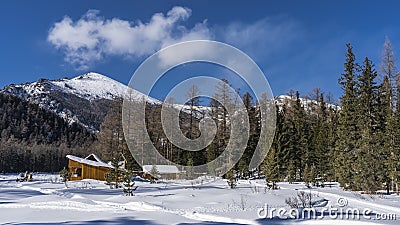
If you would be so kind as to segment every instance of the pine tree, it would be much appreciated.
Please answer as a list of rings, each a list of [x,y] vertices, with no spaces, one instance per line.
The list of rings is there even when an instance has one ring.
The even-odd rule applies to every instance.
[[[243,103],[248,115],[250,128],[249,133],[249,139],[247,142],[247,146],[241,158],[237,167],[240,172],[240,177],[245,177],[250,173],[249,168],[250,162],[252,158],[255,153],[259,139],[260,131],[260,121],[261,117],[259,112],[260,108],[259,106],[255,106],[253,99],[249,92],[246,92],[242,97]]]
[[[313,159],[315,160],[310,160],[310,163],[316,167],[316,173],[320,174],[324,179],[331,169],[330,161],[331,157],[331,151],[330,147],[329,136],[329,129],[328,112],[325,101],[324,102],[324,97],[322,93],[318,93],[319,97],[317,99],[318,101],[316,110],[315,108],[316,114],[315,122],[312,128],[313,132],[312,137],[312,147],[314,156]]]
[[[358,147],[358,142],[360,135],[357,120],[358,101],[357,96],[357,76],[358,66],[355,61],[355,57],[351,45],[347,43],[346,61],[344,65],[344,72],[339,79],[339,83],[344,93],[340,99],[341,107],[339,115],[337,132],[338,136],[336,147],[335,157],[336,177],[343,188],[352,188],[353,184],[353,178],[354,172],[353,163],[355,160],[354,152]]]
[[[289,159],[286,151],[288,143],[288,140],[290,140],[290,136],[286,134],[286,126],[284,122],[285,118],[286,105],[283,105],[281,110],[280,111],[278,106],[276,106],[276,124],[275,135],[271,148],[275,150],[276,159],[276,163],[279,169],[275,172],[279,175],[279,180],[280,180],[285,177],[287,173],[288,163]]]
[[[289,106],[291,106],[285,116],[285,120],[286,126],[285,135],[288,135],[288,143],[286,147],[287,155],[286,160],[292,162],[294,168],[291,172],[295,173],[293,177],[294,179],[301,178],[305,163],[308,161],[310,154],[308,141],[309,135],[307,120],[307,116],[301,103],[299,93],[300,92],[296,91],[296,97],[295,101],[292,100]]]
[[[379,87],[378,106],[377,104],[378,114],[378,125],[376,129],[376,137],[378,142],[380,153],[378,156],[381,163],[381,168],[379,168],[379,173],[380,181],[385,184],[388,195],[390,193],[391,185],[394,179],[392,172],[395,166],[394,163],[394,159],[392,155],[396,148],[394,139],[396,130],[395,127],[395,121],[393,109],[393,101],[392,103],[393,90],[391,86],[390,81],[388,76],[384,76],[384,79],[382,83]]]
[[[266,182],[269,188],[273,190],[277,189],[277,185],[276,184],[279,180],[279,168],[277,159],[274,147],[269,150],[267,157],[264,161],[262,168],[263,171],[265,176]]]
[[[290,183],[296,180],[296,169],[293,161],[295,160],[294,158],[295,154],[293,149],[294,143],[292,138],[295,134],[295,132],[292,118],[293,116],[292,110],[291,108],[293,104],[293,99],[290,99],[283,104],[282,108],[279,112],[277,118],[277,123],[276,132],[273,144],[278,151],[278,154],[281,156],[283,164],[282,165],[282,170],[283,168],[282,174],[286,175],[287,178]]]
[[[136,182],[132,181],[132,171],[130,170],[128,170],[124,172],[124,186],[123,191],[126,196],[133,196],[133,192],[136,190],[132,187],[134,187],[135,183]]]
[[[400,126],[399,99],[399,75],[397,74],[397,70],[395,62],[395,57],[391,43],[388,37],[386,37],[382,54],[382,58],[380,70],[383,81],[380,87],[380,120],[382,132],[383,147],[382,156],[383,156],[381,160],[385,162],[382,171],[382,180],[386,185],[386,189],[388,194],[390,193],[390,189],[398,191],[398,183],[400,159],[398,158],[400,151],[399,134]]]
[[[328,170],[325,171],[325,174],[320,174],[322,177],[322,181],[337,181],[336,173],[337,169],[335,166],[337,162],[336,159],[339,155],[337,149],[338,131],[339,121],[338,123],[339,111],[340,111],[337,106],[332,106],[332,105],[329,107],[327,121],[328,121],[327,126],[327,147],[326,154],[327,154],[329,158],[328,163],[329,165]],[[328,100],[329,98],[329,94],[327,98]],[[329,102],[331,101],[326,101]]]
[[[377,132],[376,129],[378,126],[378,88],[375,82],[375,79],[377,75],[370,60],[365,57],[362,73],[358,76],[359,94],[359,107],[357,112],[358,116],[358,125],[361,135],[359,147],[356,152],[355,169],[355,175],[354,179],[355,183],[355,189],[360,189],[370,193],[375,192],[379,187],[379,180],[378,173],[381,162],[380,162],[378,157],[380,153],[379,150],[379,143],[376,136]]]

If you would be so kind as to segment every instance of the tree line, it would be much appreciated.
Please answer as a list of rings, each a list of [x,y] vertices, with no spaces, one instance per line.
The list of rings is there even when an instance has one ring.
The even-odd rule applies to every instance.
[[[249,168],[250,161],[256,151],[257,143],[268,141],[260,139],[261,118],[260,102],[254,100],[251,93],[245,92],[240,96],[248,115],[250,126],[246,149],[239,160],[227,174],[227,178],[245,178],[265,176],[271,188],[277,188],[276,183],[280,181],[296,182],[302,181],[309,185],[322,184],[327,181],[338,181],[344,189],[357,190],[372,193],[380,189],[399,192],[400,148],[400,76],[396,68],[394,53],[389,39],[386,39],[380,68],[376,69],[369,57],[357,62],[352,45],[346,44],[346,56],[343,73],[339,76],[338,83],[344,92],[337,105],[330,94],[325,94],[320,88],[315,88],[309,96],[300,96],[299,91],[289,91],[288,96],[282,103],[276,103],[275,111],[277,116],[275,136],[263,164],[258,168]],[[216,92],[209,102],[208,107],[199,107],[205,103],[198,96],[199,89],[194,85],[187,91],[188,101],[184,110],[177,109],[174,99],[170,98],[165,101],[171,108],[171,114],[175,109],[179,111],[179,128],[183,135],[190,139],[197,139],[201,134],[199,127],[204,118],[212,119],[216,125],[216,135],[210,144],[200,151],[192,152],[178,148],[167,138],[163,129],[161,115],[162,105],[150,104],[143,101],[134,104],[145,104],[146,131],[150,137],[149,143],[141,142],[141,133],[132,126],[133,138],[125,141],[122,119],[122,99],[116,100],[109,110],[100,127],[100,132],[95,134],[88,132],[82,127],[76,124],[68,125],[55,114],[15,97],[0,94],[1,137],[0,162],[0,171],[10,172],[18,170],[54,171],[62,168],[66,165],[65,154],[74,154],[84,156],[94,152],[106,161],[117,162],[124,159],[127,163],[127,169],[140,170],[138,163],[143,164],[139,158],[137,163],[126,145],[128,140],[134,142],[135,150],[145,154],[150,145],[154,146],[162,156],[176,163],[190,167],[213,161],[224,151],[230,141],[239,142],[243,140],[230,140],[232,116],[227,110],[227,106],[235,106],[239,100],[227,80],[223,79],[216,87]],[[187,178],[193,177],[195,172],[188,169],[186,173]],[[217,168],[209,168],[209,174],[216,174]]]

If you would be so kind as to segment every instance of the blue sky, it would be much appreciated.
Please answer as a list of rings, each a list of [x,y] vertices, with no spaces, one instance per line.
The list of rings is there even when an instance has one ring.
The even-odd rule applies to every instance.
[[[381,52],[386,35],[390,38],[396,54],[400,56],[400,21],[398,17],[399,1],[363,1],[115,1],[1,1],[0,14],[0,26],[2,30],[0,37],[0,66],[1,70],[0,87],[13,83],[19,83],[35,81],[41,78],[55,79],[63,77],[72,77],[90,71],[95,71],[127,84],[136,68],[147,56],[163,47],[182,40],[199,39],[210,39],[225,42],[239,48],[252,57],[265,73],[275,95],[285,93],[290,89],[299,90],[301,94],[309,94],[313,88],[319,87],[326,92],[330,91],[337,99],[342,92],[336,81],[343,69],[345,45],[348,41],[353,45],[358,61],[362,61],[367,55],[379,69]],[[182,79],[178,73],[171,73],[169,82]],[[154,96],[160,97],[163,93],[155,91]]]

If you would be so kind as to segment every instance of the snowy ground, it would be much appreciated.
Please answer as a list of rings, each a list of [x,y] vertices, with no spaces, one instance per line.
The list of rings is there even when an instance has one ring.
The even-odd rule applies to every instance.
[[[285,203],[285,198],[294,195],[303,189],[309,193],[303,184],[295,184],[279,183],[280,190],[270,191],[264,189],[264,180],[241,180],[235,190],[229,190],[225,180],[209,178],[202,181],[203,185],[193,186],[191,181],[166,181],[155,184],[136,181],[137,189],[134,196],[123,196],[121,189],[111,189],[102,182],[93,180],[76,181],[67,183],[68,188],[60,181],[58,175],[40,174],[34,174],[35,181],[19,183],[15,181],[16,175],[0,175],[0,224],[58,224],[62,222],[69,224],[209,224],[370,224],[398,224],[400,219],[400,197],[396,195],[373,196],[343,191],[336,185],[330,188],[315,188],[311,190],[313,201],[321,199],[329,200],[327,207],[335,207],[340,209],[337,200],[344,197],[348,204],[342,209],[355,208],[360,210],[371,209],[371,219],[361,217],[361,219],[332,219],[325,213],[324,219],[279,219],[275,213],[273,219],[260,219],[257,212],[267,204],[269,209],[274,208],[290,209]],[[398,220],[377,220],[383,214],[396,214]],[[200,179],[197,183],[201,183]]]

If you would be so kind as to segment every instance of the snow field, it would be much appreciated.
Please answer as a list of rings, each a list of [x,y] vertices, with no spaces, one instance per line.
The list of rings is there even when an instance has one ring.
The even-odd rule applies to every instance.
[[[345,224],[361,225],[368,224],[399,224],[394,220],[333,220],[328,217],[321,220],[302,220],[258,219],[257,211],[266,204],[270,207],[290,209],[285,203],[285,198],[293,196],[299,191],[311,192],[314,200],[325,198],[329,200],[328,206],[337,207],[337,198],[344,198],[348,200],[348,207],[369,208],[375,213],[394,213],[400,216],[400,197],[396,195],[384,196],[370,196],[341,190],[337,184],[333,187],[307,189],[303,184],[297,184],[279,183],[280,190],[265,190],[265,182],[261,180],[240,180],[236,189],[229,189],[225,180],[219,178],[203,177],[203,185],[192,185],[197,182],[183,180],[171,181],[161,181],[157,184],[135,181],[138,188],[133,196],[124,196],[121,189],[111,189],[101,181],[89,180],[67,182],[67,186],[58,179],[58,175],[46,174],[34,174],[34,182],[16,182],[16,174],[0,175],[0,224],[47,223],[89,224],[93,223],[110,224],[179,224],[183,223],[196,224],[210,223],[215,224]]]

